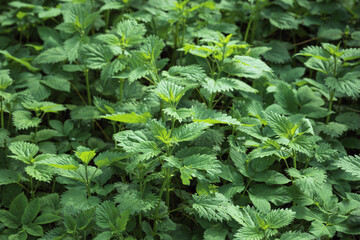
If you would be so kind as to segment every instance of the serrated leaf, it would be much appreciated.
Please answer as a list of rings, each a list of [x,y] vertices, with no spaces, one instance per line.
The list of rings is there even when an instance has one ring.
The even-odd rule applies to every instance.
[[[41,123],[41,119],[36,117],[32,117],[32,116],[31,112],[19,110],[18,110],[13,113],[13,122],[16,128],[20,130],[27,129],[31,127],[36,127]]]
[[[226,114],[217,111],[212,109],[208,109],[203,107],[193,107],[193,113],[194,111],[193,120],[194,122],[198,122],[210,124],[221,124],[236,125],[240,125],[240,123],[234,118]]]
[[[47,86],[55,90],[67,92],[69,93],[70,91],[70,84],[68,80],[59,76],[51,75],[47,75],[41,82]]]
[[[204,218],[210,221],[217,221],[221,222],[225,220],[229,220],[230,218],[227,208],[231,204],[229,200],[224,196],[222,194],[216,193],[215,196],[210,196],[204,195],[200,196],[196,195],[192,195],[195,202],[192,205],[192,207],[200,217]]]
[[[265,220],[270,228],[281,228],[288,225],[292,222],[295,217],[295,212],[292,211],[288,209],[277,209],[269,212],[265,219]]]
[[[21,142],[16,142],[12,143],[9,147],[10,151],[16,155],[9,156],[11,157],[24,162],[25,163],[29,164],[34,161],[34,156],[38,153],[39,149],[40,148],[36,145],[32,143],[26,142]]]
[[[271,47],[271,50],[267,51],[263,54],[262,55],[266,61],[268,61],[272,63],[280,64],[284,64],[292,60],[289,53],[286,47],[286,44],[282,42],[276,41],[271,41],[268,46]]]
[[[117,113],[109,115],[101,116],[101,118],[107,119],[112,121],[128,123],[145,123],[151,118],[151,114],[148,112],[146,112],[142,114],[137,114],[134,112],[130,112],[132,113]]]
[[[202,134],[203,134],[204,130],[210,127],[211,125],[207,123],[201,122],[195,122],[193,123],[181,125],[180,127],[174,129],[171,136],[177,142],[181,142],[194,140]]]
[[[290,13],[280,12],[271,12],[270,17],[270,23],[274,26],[280,29],[286,29],[284,30],[294,29],[298,29],[298,25],[299,23],[297,19]]]
[[[223,69],[231,75],[235,75],[241,77],[255,78],[256,79],[261,77],[264,73],[268,72],[272,72],[272,69],[259,59],[254,58],[247,56],[240,56],[238,55],[233,58],[234,62],[228,65],[225,65],[225,69]]]
[[[358,178],[360,178],[360,157],[359,155],[355,155],[353,156],[346,156],[334,162],[334,165],[340,168]]]
[[[33,165],[25,167],[25,171],[28,175],[37,180],[49,183],[52,179],[53,175],[53,173],[49,167],[45,165],[40,164],[36,164],[34,165]]]
[[[35,63],[40,64],[49,64],[61,62],[66,60],[67,59],[67,55],[65,51],[62,47],[55,47],[46,50],[40,53],[34,60]]]
[[[17,172],[12,170],[6,169],[0,169],[0,186],[18,182],[20,179],[20,177]]]

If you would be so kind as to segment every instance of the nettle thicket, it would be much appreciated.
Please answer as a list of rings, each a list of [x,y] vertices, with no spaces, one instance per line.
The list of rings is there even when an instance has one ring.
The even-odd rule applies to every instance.
[[[31,239],[59,239],[130,240],[139,239],[188,240],[337,239],[357,239],[360,233],[360,106],[357,102],[360,94],[360,2],[353,0],[342,1],[322,0],[248,0],[181,1],[171,0],[29,0],[25,1],[1,1],[0,35],[0,239],[20,240]]]

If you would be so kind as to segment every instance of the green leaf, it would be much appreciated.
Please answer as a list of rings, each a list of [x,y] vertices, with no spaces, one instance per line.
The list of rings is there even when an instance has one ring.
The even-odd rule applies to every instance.
[[[247,56],[240,56],[238,55],[233,58],[234,62],[229,64],[225,64],[224,68],[224,72],[225,71],[231,75],[236,75],[234,76],[253,78],[257,79],[264,75],[264,73],[268,72],[271,73],[272,69],[259,59],[254,58]]]
[[[340,168],[358,178],[360,178],[360,157],[359,155],[355,155],[353,156],[347,156],[343,157],[338,160],[334,162],[334,165]]]
[[[22,230],[24,231],[21,231],[15,234],[10,235],[8,239],[9,240],[27,240],[28,238],[28,233],[27,235],[26,231]]]
[[[325,84],[331,89],[337,90],[336,91],[354,99],[356,99],[359,97],[360,87],[359,81],[360,75],[360,71],[354,71],[350,72],[347,72],[344,76],[340,78],[328,77],[325,80]]]
[[[118,145],[122,147],[127,153],[134,154],[140,154],[136,156],[142,159],[147,159],[158,155],[162,152],[161,150],[154,141],[148,140],[148,137],[141,131],[134,131],[128,130],[126,131],[122,131],[118,133],[113,135],[114,139],[118,142]]]
[[[236,119],[231,117],[226,114],[216,111],[212,109],[208,109],[203,107],[193,107],[193,109],[194,115],[192,120],[195,122],[205,123],[210,124],[221,124],[236,125],[240,125],[240,124]]]
[[[42,225],[43,224],[47,224],[55,222],[60,220],[61,218],[60,216],[50,213],[44,213],[42,214],[35,219],[34,223]]]
[[[115,198],[115,202],[119,202],[119,207],[121,211],[128,211],[130,215],[131,214],[142,212],[148,212],[152,209],[158,204],[158,200],[156,196],[154,194],[150,193],[143,196],[142,197],[140,192],[135,190],[127,189],[128,190],[124,192],[116,195]]]
[[[270,211],[270,204],[267,202],[271,202],[277,206],[280,206],[287,203],[291,202],[292,198],[290,197],[286,188],[284,187],[280,187],[272,186],[261,184],[256,184],[256,185],[250,188],[249,191],[250,200],[253,202],[254,206],[263,211],[266,210],[266,211]],[[263,203],[260,205],[264,206],[267,205],[267,208],[261,208],[259,204],[256,203]]]
[[[276,102],[291,113],[297,113],[298,111],[298,103],[297,103],[295,95],[292,89],[286,85],[282,83],[276,87],[276,90],[274,95]]]
[[[360,114],[353,112],[344,112],[346,113],[342,113],[336,116],[335,120],[340,123],[343,124],[344,124],[351,130],[356,130],[360,128]]]
[[[6,57],[14,61],[19,63],[24,66],[29,70],[33,72],[39,71],[41,69],[33,67],[28,61],[28,59],[18,58],[10,54],[8,51],[4,50],[0,50],[0,54],[2,54]]]
[[[305,66],[314,70],[321,72],[325,74],[328,74],[330,72],[329,65],[328,63],[324,61],[314,57],[312,57],[304,63]]]
[[[183,108],[177,109],[173,107],[168,107],[164,109],[163,108],[164,113],[174,118],[180,122],[180,123],[186,119],[191,117],[193,114],[193,113],[192,109]]]
[[[55,90],[62,91],[70,93],[70,84],[68,80],[59,76],[51,75],[49,75],[43,78],[45,79],[41,81],[42,83],[51,88]]]
[[[290,182],[290,179],[286,178],[282,173],[272,170],[266,170],[266,171],[254,173],[254,176],[252,176],[252,179],[259,182],[264,182],[268,184],[271,184],[282,185],[287,183]]]
[[[288,209],[277,209],[269,212],[265,219],[265,220],[270,228],[281,228],[288,225],[292,222],[295,217],[295,212],[292,211]]]
[[[321,38],[327,40],[332,40],[332,41],[341,39],[343,34],[343,33],[340,29],[332,28],[328,28],[324,27],[326,28],[319,28],[318,34],[317,34],[319,38]]]
[[[79,164],[73,158],[65,156],[57,156],[45,160],[41,162],[41,163],[57,168],[65,170],[72,170],[74,171],[79,168]]]
[[[204,218],[210,221],[217,221],[221,222],[225,220],[227,221],[231,219],[230,218],[228,211],[228,206],[231,205],[230,201],[226,197],[219,193],[216,193],[215,196],[201,195],[202,196],[194,195],[193,196],[194,202],[192,205],[192,209],[202,218]]]
[[[25,210],[28,205],[28,200],[24,194],[25,193],[20,193],[22,194],[17,195],[12,201],[9,208],[9,211],[18,219],[17,221],[20,225],[21,219],[21,218],[23,215]]]
[[[26,207],[23,215],[22,216],[21,221],[23,225],[26,225],[32,223],[38,214],[40,210],[40,206],[41,207],[39,199],[35,199],[30,202],[29,203]]]
[[[44,232],[43,234],[43,228],[39,225],[32,223],[27,224],[23,225],[23,229],[25,229],[27,233],[33,236],[39,236],[37,237],[43,236]]]
[[[41,119],[36,117],[32,117],[32,116],[31,112],[19,110],[18,110],[13,113],[13,123],[16,128],[20,130],[27,129],[31,127],[36,127],[41,123]]]
[[[66,109],[63,105],[51,102],[43,101],[44,102],[30,101],[29,102],[23,103],[23,105],[26,109],[36,111],[41,111],[45,113],[55,113],[66,110]]]
[[[11,229],[17,229],[20,224],[19,223],[17,217],[12,214],[11,212],[4,210],[0,210],[0,222],[7,227]]]
[[[274,26],[280,29],[290,30],[291,29],[298,29],[298,25],[299,23],[292,13],[280,12],[278,12],[272,11],[270,15],[270,23]]]
[[[13,82],[12,78],[9,76],[10,72],[10,71],[6,69],[4,70],[0,70],[0,90],[4,91],[7,87],[11,85]]]
[[[202,87],[205,89],[210,93],[225,92],[229,91],[238,90],[246,92],[255,93],[258,91],[244,82],[240,80],[232,78],[224,78],[225,77],[215,80],[211,78],[206,78],[204,84],[203,82]]]
[[[318,168],[312,167],[306,169],[298,170],[294,168],[287,169],[288,174],[295,179],[294,182],[297,185],[303,190],[316,189],[323,183],[324,183],[327,178],[326,172],[323,170]]]
[[[105,45],[98,45],[88,44],[83,47],[82,52],[85,63],[88,68],[93,69],[100,69],[104,67],[108,64],[109,64],[113,57],[113,53],[109,47]]]
[[[300,56],[313,57],[317,59],[326,61],[330,59],[330,54],[321,47],[319,46],[308,46],[303,49],[298,53],[293,56]]]
[[[34,156],[38,153],[39,149],[40,148],[36,145],[31,143],[25,142],[13,142],[9,147],[10,150],[14,155],[9,156],[11,157],[24,162],[24,163],[31,164],[34,160]]]
[[[260,240],[264,239],[265,235],[264,234],[258,227],[252,226],[247,226],[243,227],[235,234],[236,240]]]
[[[116,229],[116,221],[120,216],[119,210],[116,207],[114,203],[109,201],[104,201],[96,210],[96,224],[100,227],[105,229],[109,229],[113,231],[117,230]]]
[[[333,138],[336,138],[340,136],[345,132],[349,129],[348,128],[347,125],[335,122],[330,122],[327,124],[319,123],[318,128],[319,131],[324,133],[328,135]]]
[[[67,59],[67,55],[65,51],[62,47],[55,47],[46,50],[40,53],[34,60],[35,63],[38,64],[49,64],[61,62],[66,60]]]
[[[262,55],[266,61],[268,61],[272,63],[280,64],[284,64],[291,61],[291,58],[289,53],[287,49],[287,44],[283,42],[277,41],[272,41],[266,46],[271,47],[271,51],[267,51],[263,54]]]
[[[163,80],[157,84],[155,91],[161,99],[162,99],[166,102],[171,104],[175,107],[185,93],[186,91],[187,90],[183,87],[177,85],[169,81],[165,81]]]
[[[45,182],[50,183],[51,179],[52,181],[53,173],[49,167],[45,165],[41,164],[35,164],[37,165],[32,165],[25,167],[25,171],[27,174],[33,178],[37,179],[36,180]]]
[[[100,202],[99,198],[94,196],[88,197],[86,191],[85,187],[75,187],[71,188],[62,194],[60,202],[63,206],[62,210],[65,212],[69,212],[74,213],[84,212],[86,210],[92,209],[97,206],[98,206]],[[90,220],[88,217],[84,220],[88,221]],[[73,216],[70,217],[73,218]]]
[[[204,235],[204,240],[225,240],[227,235],[229,231],[226,229],[220,227],[217,227],[213,228],[209,228],[205,230]]]
[[[310,233],[319,238],[323,237],[322,236],[332,237],[335,235],[336,231],[336,230],[335,226],[329,225],[325,225],[321,222],[317,220],[316,220],[312,222],[310,227],[309,230]]]
[[[112,121],[128,123],[145,123],[151,118],[151,114],[148,112],[146,112],[142,114],[137,114],[134,112],[130,112],[132,113],[120,113],[110,114],[103,116],[100,117],[106,119],[107,119]]]
[[[90,161],[94,158],[96,154],[95,150],[91,150],[85,147],[79,146],[75,152],[75,154],[84,164],[88,165]]]
[[[293,135],[292,129],[294,128],[294,124],[286,117],[278,114],[274,112],[264,112],[265,118],[268,124],[274,131],[274,132],[280,136],[284,137],[288,139],[291,139]]]
[[[308,233],[306,233],[298,231],[290,231],[283,233],[280,238],[280,240],[304,240],[302,239],[312,240],[316,239],[316,237]]]
[[[204,129],[205,130],[211,126],[210,124],[203,122],[193,122],[195,123],[185,124],[184,124],[179,127],[174,129],[171,136],[176,142],[180,142],[189,141],[193,140],[200,136],[200,135],[204,133]]]
[[[146,29],[144,25],[138,23],[134,20],[132,19],[128,19],[130,20],[126,20],[119,22],[116,26],[115,31],[120,37],[120,44],[121,44],[125,47],[130,47],[140,43],[143,41],[144,37],[143,37],[146,32]]]
[[[20,177],[16,171],[7,169],[0,169],[0,186],[3,185],[7,185],[9,184],[18,182],[20,179]]]

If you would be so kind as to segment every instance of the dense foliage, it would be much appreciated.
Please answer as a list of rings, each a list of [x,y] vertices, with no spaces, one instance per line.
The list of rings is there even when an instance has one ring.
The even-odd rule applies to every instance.
[[[214,240],[236,239],[243,240],[279,239],[284,240],[307,239],[358,239],[360,232],[360,108],[358,101],[360,94],[360,2],[356,0],[215,0],[211,1],[199,0],[35,0],[9,1],[1,0],[0,5],[0,125],[0,239],[18,240],[31,239],[82,239],[107,240],[111,239]]]

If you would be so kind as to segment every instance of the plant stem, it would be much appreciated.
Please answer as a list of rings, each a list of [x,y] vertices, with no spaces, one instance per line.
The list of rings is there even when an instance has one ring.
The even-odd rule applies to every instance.
[[[106,13],[106,21],[105,30],[108,29],[109,24],[110,10],[107,10]]]
[[[91,101],[90,84],[89,81],[89,77],[88,75],[89,69],[85,67],[84,74],[86,80],[87,96],[88,100],[88,104],[90,105],[92,104]]]
[[[296,170],[297,169],[296,156],[295,150],[292,155],[293,161],[293,166]]]
[[[30,179],[30,189],[31,199],[34,199],[35,197],[35,193],[33,187],[33,180],[31,176]]]
[[[1,107],[0,105],[1,109],[1,128],[5,128],[4,120],[4,116],[3,103],[3,97],[1,97]]]
[[[250,16],[250,19],[247,25],[246,32],[245,33],[244,40],[246,43],[247,40],[251,25],[253,20],[252,16]]]
[[[85,164],[85,174],[86,180],[85,178],[86,183],[87,195],[89,199],[91,196],[90,185],[88,175],[88,166],[89,165]]]
[[[331,113],[330,112],[332,109],[333,102],[333,98],[335,93],[335,90],[331,90],[330,94],[329,107],[328,106],[329,115],[327,116],[326,121],[325,123],[328,124],[330,120]]]
[[[119,101],[121,104],[122,100],[123,94],[123,89],[124,79],[120,79],[120,83],[119,94]]]
[[[245,194],[248,187],[252,180],[250,178],[246,185],[244,189],[242,195],[241,193],[241,198],[244,197]]]
[[[158,221],[159,217],[159,213],[161,201],[162,196],[166,187],[169,188],[166,186],[170,185],[170,178],[171,175],[166,171],[168,171],[167,168],[164,168],[165,178],[162,184],[159,195],[159,204],[157,206],[155,215],[154,232],[157,232]],[[168,199],[165,200],[168,201]]]

